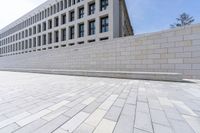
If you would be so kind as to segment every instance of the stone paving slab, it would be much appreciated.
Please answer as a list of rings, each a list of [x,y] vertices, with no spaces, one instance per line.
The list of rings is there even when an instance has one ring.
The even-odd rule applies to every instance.
[[[6,72],[0,72],[0,133],[69,133],[200,133],[200,81],[187,82],[167,82],[144,80],[135,80],[123,79],[105,78],[85,77],[75,76],[55,75],[28,73]]]

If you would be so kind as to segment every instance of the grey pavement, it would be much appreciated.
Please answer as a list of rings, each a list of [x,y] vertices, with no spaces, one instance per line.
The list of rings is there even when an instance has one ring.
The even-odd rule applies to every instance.
[[[192,83],[182,82],[168,82],[144,80],[138,80],[120,79],[108,78],[86,77],[58,75],[10,72],[0,72],[0,133],[84,133],[200,133],[200,82],[197,80]]]

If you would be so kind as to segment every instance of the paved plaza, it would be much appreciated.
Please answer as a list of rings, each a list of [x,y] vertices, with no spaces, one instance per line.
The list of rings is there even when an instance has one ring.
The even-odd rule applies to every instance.
[[[153,81],[104,78],[70,76],[27,73],[7,72],[0,72],[0,133],[8,133],[12,132],[17,133],[52,133],[50,132],[57,133],[200,133],[200,82],[189,83],[169,82]]]

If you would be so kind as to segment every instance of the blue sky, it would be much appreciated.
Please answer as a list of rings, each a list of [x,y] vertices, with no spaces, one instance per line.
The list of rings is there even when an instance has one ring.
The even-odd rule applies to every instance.
[[[127,5],[129,12],[130,17],[136,34],[144,33],[149,32],[159,31],[164,29],[168,29],[170,24],[176,22],[176,17],[178,17],[181,13],[185,12],[189,14],[195,18],[195,23],[199,23],[200,21],[200,0],[126,0]],[[46,1],[47,0],[2,0],[0,6],[0,19],[1,17],[0,25],[0,29],[17,19],[42,3]]]
[[[200,0],[126,0],[127,5],[132,24],[136,33],[136,34],[150,32],[159,31],[164,29],[168,29],[170,27],[169,25],[175,22],[176,22],[176,18],[182,13],[185,12],[194,17],[195,19],[195,23],[200,23]]]

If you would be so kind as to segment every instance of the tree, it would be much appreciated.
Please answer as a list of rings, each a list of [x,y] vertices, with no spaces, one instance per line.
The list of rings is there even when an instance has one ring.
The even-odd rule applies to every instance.
[[[195,20],[193,17],[185,13],[183,13],[178,17],[180,18],[176,18],[177,21],[178,22],[170,25],[171,28],[180,27],[192,24]]]

